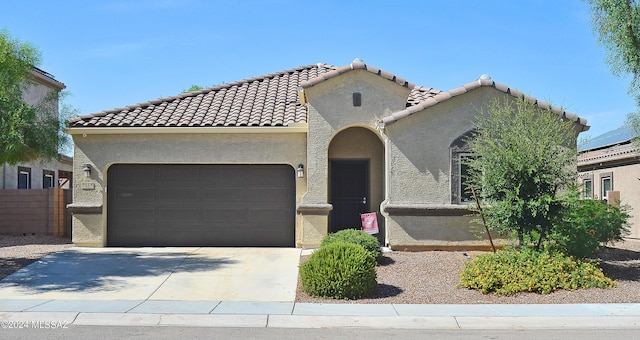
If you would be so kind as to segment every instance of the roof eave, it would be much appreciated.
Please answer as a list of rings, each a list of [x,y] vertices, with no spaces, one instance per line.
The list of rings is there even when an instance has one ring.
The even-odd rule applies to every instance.
[[[401,86],[411,89],[413,89],[416,85],[406,80],[391,73],[382,70],[374,66],[368,65],[362,61],[358,60],[354,60],[351,64],[341,67],[335,69],[319,76],[300,83],[300,88],[305,89],[316,85],[327,80],[355,70],[363,70],[367,71],[394,82]]]
[[[500,83],[495,82],[491,78],[482,76],[478,80],[466,84],[462,86],[448,91],[442,92],[418,104],[393,113],[381,119],[380,123],[386,126],[392,124],[401,119],[450,99],[482,87],[491,87],[517,98],[530,102],[544,109],[548,108],[560,116],[565,119],[571,120],[582,126],[582,132],[589,130],[590,126],[587,125],[587,120],[576,115],[565,111],[561,108],[554,106],[530,96],[525,95],[521,92],[517,90]]]
[[[256,127],[252,126],[240,127],[148,127],[144,126],[136,127],[70,127],[65,130],[69,135],[111,135],[134,134],[230,134],[278,134],[301,133],[307,133],[308,127],[307,123],[298,123],[287,126],[282,126]]]

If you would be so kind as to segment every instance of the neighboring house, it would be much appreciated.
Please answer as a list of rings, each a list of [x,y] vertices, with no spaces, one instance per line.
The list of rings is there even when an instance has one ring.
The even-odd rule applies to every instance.
[[[583,197],[587,199],[619,199],[621,205],[630,207],[630,216],[631,231],[628,238],[640,238],[640,195],[640,154],[637,146],[631,142],[635,135],[630,128],[622,127],[594,138],[579,147],[578,169],[583,190]],[[616,197],[610,197],[610,192],[614,192]]]
[[[464,138],[474,129],[474,120],[483,106],[495,98],[513,100],[524,95],[485,76],[447,92],[419,86],[356,59],[349,65],[340,68],[325,64],[310,65],[188,93],[76,118],[67,123],[75,144],[74,167],[73,242],[83,246],[317,246],[328,232],[361,226],[360,213],[378,212],[379,240],[395,249],[468,249],[488,246],[488,242],[477,238],[470,230],[469,197],[463,193],[460,173],[465,171],[459,160],[469,154]],[[575,122],[577,133],[588,128],[585,120],[554,107],[555,114]]]
[[[67,156],[61,155],[59,159],[50,160],[42,159],[29,162],[19,163],[15,165],[3,164],[0,170],[0,189],[44,189],[54,187],[65,187],[69,188],[69,182],[72,177],[72,158]],[[51,93],[57,93],[66,87],[63,83],[56,80],[51,74],[36,68],[30,73],[29,80],[23,88],[23,100],[30,105],[43,105],[43,102],[58,96],[51,96]],[[58,113],[58,103],[54,99],[54,102],[50,103],[52,112]]]
[[[71,187],[73,160],[70,156],[59,155],[58,159],[39,159],[29,162],[21,162],[15,165],[5,164],[0,165],[0,233],[13,234],[48,234],[58,236],[71,236],[71,221],[66,209],[67,204],[71,198],[69,191]],[[51,106],[46,110],[58,116],[58,93],[66,87],[63,83],[56,80],[52,75],[34,67],[31,72],[28,80],[22,89],[23,100],[33,106]]]

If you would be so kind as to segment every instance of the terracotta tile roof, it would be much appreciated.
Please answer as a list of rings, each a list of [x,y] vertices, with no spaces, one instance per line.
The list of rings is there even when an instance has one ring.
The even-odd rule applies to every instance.
[[[352,64],[339,68],[331,65],[319,63],[296,68],[175,96],[136,104],[129,106],[78,117],[70,120],[67,125],[72,128],[77,127],[193,127],[286,126],[293,123],[307,123],[307,106],[299,104],[298,87],[304,84],[310,86],[353,69],[364,69],[412,89],[407,100],[407,107],[416,105],[426,99],[437,95],[441,91],[425,87],[417,87],[401,78],[355,60]]]
[[[413,89],[415,85],[391,73],[382,70],[376,67],[367,64],[363,61],[357,58],[350,64],[333,70],[317,77],[301,83],[300,86],[304,88],[310,87],[326,80],[354,70],[360,69],[365,70],[397,83],[403,86]]]
[[[560,108],[552,106],[545,102],[539,101],[535,98],[524,94],[503,84],[495,82],[488,75],[482,75],[479,79],[475,81],[445,92],[438,92],[436,95],[425,98],[413,106],[409,106],[403,110],[395,112],[381,120],[384,124],[388,125],[408,116],[456,96],[466,93],[483,86],[492,87],[503,92],[536,104],[540,107],[545,109],[550,107],[552,111],[566,119],[574,121],[584,126],[585,132],[588,128],[586,119],[581,118],[574,114],[567,112]]]
[[[286,126],[293,123],[306,123],[306,107],[300,104],[297,89],[300,83],[334,70],[334,66],[320,63],[301,67],[192,92],[92,114],[75,118],[68,122],[69,127],[194,127],[217,126],[221,127],[236,126]]]
[[[549,105],[496,82],[487,77],[446,92],[427,87],[417,86],[402,78],[356,59],[350,65],[339,67],[321,63],[309,65],[179,95],[136,104],[129,106],[78,117],[68,121],[69,128],[102,127],[236,127],[251,126],[260,127],[287,126],[291,124],[307,122],[307,107],[300,103],[298,88],[313,86],[323,81],[350,71],[360,69],[368,71],[401,85],[411,89],[406,105],[406,109],[396,112],[382,119],[385,124],[390,124],[400,119],[455,96],[465,93],[482,86],[491,86],[506,93],[531,101],[542,107],[548,107]],[[553,111],[564,117],[585,125],[587,121],[553,106]]]

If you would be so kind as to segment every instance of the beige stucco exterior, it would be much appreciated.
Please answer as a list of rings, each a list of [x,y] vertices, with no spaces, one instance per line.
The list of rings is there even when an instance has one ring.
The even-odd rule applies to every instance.
[[[331,209],[331,160],[367,160],[369,165],[369,209],[379,214],[380,233],[378,240],[396,250],[489,248],[488,241],[479,237],[470,222],[468,206],[455,198],[452,177],[458,175],[452,158],[458,156],[452,151],[454,142],[474,128],[474,121],[483,106],[495,98],[517,100],[513,96],[491,86],[480,86],[404,117],[391,124],[384,125],[382,119],[405,109],[412,85],[358,68],[321,81],[304,84],[302,102],[307,108],[307,126],[268,128],[248,127],[235,130],[231,128],[96,128],[70,129],[75,141],[75,169],[73,235],[74,243],[87,246],[106,246],[106,182],[110,164],[133,163],[262,164],[288,164],[295,169],[298,164],[304,164],[305,177],[296,179],[296,215],[295,238],[297,247],[316,247],[328,232]],[[85,163],[95,169],[90,178],[84,178],[82,169]]]
[[[74,134],[75,151],[74,164],[74,203],[71,207],[73,214],[73,243],[83,246],[105,246],[107,241],[106,204],[107,176],[110,166],[114,164],[133,163],[186,164],[287,164],[295,169],[299,163],[305,163],[305,134],[297,132],[287,133],[267,133],[237,134],[222,133],[162,134]],[[306,189],[305,179],[296,179],[296,198],[299,202]],[[85,177],[83,170],[85,164],[89,164],[92,170],[90,179]],[[296,234],[302,237],[302,233],[298,230]],[[301,243],[301,239],[297,239],[297,244]]]
[[[631,216],[629,220],[630,233],[626,237],[636,239],[640,238],[640,195],[637,194],[640,192],[640,160],[637,152],[628,154],[624,159],[618,159],[612,163],[611,160],[603,159],[582,164],[579,167],[580,175],[581,179],[589,179],[593,182],[592,193],[592,199],[602,199],[608,197],[603,197],[602,180],[603,176],[612,178],[612,190],[610,190],[618,193],[621,206],[628,210]]]

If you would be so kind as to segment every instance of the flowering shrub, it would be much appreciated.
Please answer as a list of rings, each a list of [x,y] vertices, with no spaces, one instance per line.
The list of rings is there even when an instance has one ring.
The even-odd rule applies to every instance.
[[[573,290],[581,288],[609,288],[615,286],[615,282],[604,275],[602,271],[596,263],[578,260],[557,252],[539,251],[523,248],[519,251],[511,250],[501,250],[495,253],[491,253],[478,256],[467,262],[460,275],[460,286],[486,293],[493,292],[499,295],[511,295],[521,292],[534,292],[544,294],[548,294],[558,289]]]

